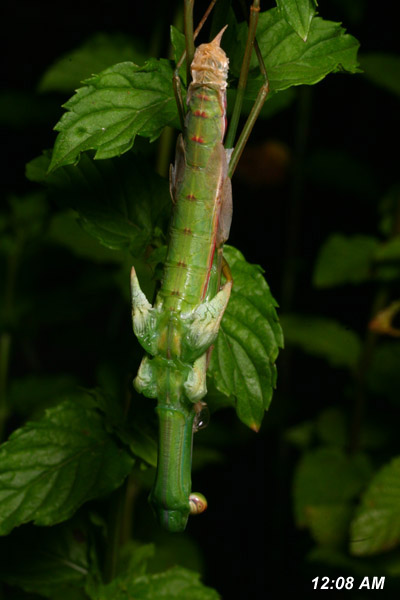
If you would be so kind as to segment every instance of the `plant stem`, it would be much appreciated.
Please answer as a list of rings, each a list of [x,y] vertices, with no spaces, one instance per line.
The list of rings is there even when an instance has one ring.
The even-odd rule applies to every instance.
[[[193,14],[194,0],[184,0],[184,23],[185,35],[186,49],[187,71],[187,81],[190,82],[190,66],[193,60],[195,50],[194,43],[193,20]]]
[[[368,330],[367,331],[355,374],[355,397],[353,409],[353,413],[350,428],[350,437],[349,452],[353,454],[359,451],[362,425],[365,410],[366,398],[366,392],[365,387],[366,379],[371,363],[378,338],[378,334],[372,331]],[[388,302],[389,294],[387,286],[381,286],[377,292],[372,305],[371,318],[386,306]]]
[[[116,575],[119,557],[119,551],[121,543],[121,538],[127,487],[127,480],[119,489],[114,492],[110,498],[110,503],[111,503],[108,521],[107,546],[105,554],[104,571],[104,580],[106,584],[112,581]]]

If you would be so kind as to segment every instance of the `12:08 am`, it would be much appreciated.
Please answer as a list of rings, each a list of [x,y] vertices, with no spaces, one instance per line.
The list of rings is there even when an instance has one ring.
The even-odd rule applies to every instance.
[[[314,589],[326,590],[333,589],[340,590],[363,589],[384,589],[385,580],[385,576],[379,577],[375,576],[371,577],[365,576],[358,585],[356,581],[355,583],[354,577],[346,577],[330,578],[326,576],[324,577],[315,577],[312,581]]]

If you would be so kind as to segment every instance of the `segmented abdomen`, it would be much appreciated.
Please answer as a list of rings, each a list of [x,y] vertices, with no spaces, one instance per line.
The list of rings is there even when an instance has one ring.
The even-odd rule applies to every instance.
[[[170,231],[170,238],[162,285],[159,295],[165,307],[174,310],[189,310],[201,302],[205,295],[214,252],[221,198],[222,185],[227,176],[226,154],[222,144],[225,131],[225,97],[227,62],[225,54],[219,47],[219,38],[198,48],[192,65],[193,81],[189,87],[188,98],[189,111],[186,118],[184,138],[177,141],[177,156],[171,184],[175,205]],[[210,47],[214,44],[219,53],[219,58],[210,63]]]

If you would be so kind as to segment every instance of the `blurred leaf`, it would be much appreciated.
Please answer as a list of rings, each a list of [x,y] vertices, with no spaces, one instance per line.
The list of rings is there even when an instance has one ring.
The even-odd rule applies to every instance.
[[[314,285],[319,288],[336,286],[351,283],[359,283],[371,279],[371,267],[375,253],[379,244],[378,240],[374,237],[362,235],[345,236],[341,234],[332,234],[325,242],[320,250],[315,267],[313,281]]]
[[[84,502],[105,495],[119,486],[132,469],[133,459],[117,446],[105,429],[102,420],[97,411],[85,407],[83,398],[81,403],[66,401],[54,408],[48,409],[41,420],[28,423],[13,433],[7,442],[0,447],[0,534],[5,535],[15,527],[32,520],[39,525],[51,525],[68,519]]]
[[[310,514],[309,509],[315,507],[326,507],[330,505],[334,507],[342,507],[349,501],[355,498],[365,486],[371,476],[371,469],[365,455],[360,454],[349,456],[340,449],[332,447],[327,447],[308,452],[303,456],[296,470],[294,481],[294,506],[296,519],[298,526],[306,526],[310,524]]]
[[[371,364],[366,375],[366,379],[369,389],[377,394],[382,394],[390,398],[398,405],[400,394],[400,341],[392,340],[394,341],[381,342],[374,351]]]
[[[400,94],[400,55],[381,52],[370,52],[372,53],[361,54],[360,59],[361,67],[364,72],[365,77],[377,85],[399,96]]]
[[[116,63],[127,61],[132,61],[137,64],[141,64],[145,61],[144,44],[122,33],[103,33],[95,34],[83,42],[81,46],[69,52],[54,62],[43,74],[38,85],[38,92],[73,92],[83,80],[88,78],[94,73],[98,73]]]
[[[19,529],[6,538],[0,539],[0,579],[11,585],[15,585],[27,591],[35,592],[52,600],[56,600],[60,594],[67,594],[77,600],[81,598],[79,591],[83,586],[91,567],[89,559],[88,539],[89,533],[87,525],[79,518],[75,518],[67,523],[49,528],[40,529],[30,526]]]
[[[85,81],[87,85],[78,89],[76,93],[64,106],[67,110],[55,127],[59,134],[56,140],[49,170],[53,171],[61,166],[76,163],[79,159],[81,152],[92,149],[96,151],[95,158],[100,159],[115,157],[127,152],[132,146],[137,134],[149,138],[151,142],[158,138],[163,128],[168,125],[179,127],[172,85],[173,70],[168,60],[162,59],[150,59],[142,68],[130,62],[120,63],[109,68]]]
[[[312,19],[307,42],[303,41],[295,32],[278,9],[272,9],[260,14],[257,31],[257,39],[264,59],[272,93],[286,89],[294,85],[311,85],[317,83],[330,73],[344,70],[354,73],[358,71],[357,52],[359,44],[355,38],[347,34],[340,24],[329,21],[316,17]],[[229,52],[231,60],[231,68],[233,73],[239,73],[247,32],[247,24],[241,24],[239,28],[239,38]],[[257,68],[257,59],[253,55],[251,65],[252,70]],[[261,77],[256,77],[260,88],[262,81]]]
[[[361,504],[353,521],[351,531],[351,541],[350,550],[353,555],[364,556],[371,555],[386,551],[398,545],[400,541],[400,457],[397,457],[377,472],[362,498]]]
[[[317,543],[333,547],[341,545],[345,541],[353,509],[352,501],[364,487],[370,476],[370,467],[365,456],[360,454],[348,456],[341,450],[332,447],[319,449],[305,454],[298,465],[294,480],[294,506],[296,519],[298,527],[308,527]]]
[[[224,246],[224,254],[230,266],[235,284],[232,290],[231,297],[223,317],[218,337],[215,342],[208,373],[213,378],[216,389],[228,396],[234,396],[236,400],[236,409],[239,419],[251,428],[258,430],[262,420],[264,412],[269,406],[276,381],[276,371],[275,362],[280,348],[283,344],[282,332],[276,314],[276,303],[262,274],[260,266],[248,264],[241,253],[233,247]]]
[[[199,575],[188,570],[179,567],[175,567],[165,572],[151,575],[146,575],[135,578],[131,578],[128,576],[118,578],[108,585],[98,586],[91,585],[87,590],[89,595],[92,600],[126,600],[128,597],[137,600],[162,600],[160,599],[172,600],[218,600],[219,596],[216,591],[200,583]]]
[[[118,565],[118,571],[117,575],[123,575],[124,572],[129,572],[131,577],[136,577],[146,574],[149,560],[153,558],[156,550],[154,544],[144,544],[131,540],[121,547]]]
[[[316,0],[276,0],[277,7],[282,13],[285,19],[305,43],[307,39],[311,23],[316,11]]]
[[[34,192],[22,196],[12,195],[6,198],[7,206],[8,211],[4,214],[0,213],[0,254],[8,255],[19,254],[26,243],[33,241],[37,241],[43,232],[48,214],[48,205],[44,192]]]
[[[312,355],[321,357],[325,359],[333,366],[337,367],[342,366],[351,368],[355,368],[360,351],[360,341],[356,333],[350,330],[334,320],[323,317],[306,316],[291,314],[281,316],[281,321],[284,333],[285,339],[288,345],[293,345],[298,346],[304,351]]]
[[[374,258],[377,261],[384,261],[382,262],[391,261],[400,261],[400,235],[396,235],[398,236],[393,237],[386,242],[377,247]]]
[[[199,544],[186,533],[176,536],[172,536],[167,532],[162,531],[158,527],[157,530],[153,535],[155,540],[155,553],[149,558],[147,568],[147,573],[159,573],[178,565],[187,569],[201,573],[204,569],[204,563],[201,552],[199,548]]]
[[[339,503],[334,505],[330,504],[326,505],[310,506],[307,507],[307,515],[308,525],[312,536],[318,545],[333,547],[339,547],[347,536],[348,529],[353,511],[353,507],[348,503]]]
[[[78,380],[73,375],[67,374],[60,374],[58,375],[28,375],[23,377],[15,378],[11,381],[8,394],[10,406],[18,413],[26,417],[31,417],[43,409],[48,408],[57,404],[68,395],[69,399],[73,395],[82,395],[77,389]]]
[[[53,192],[58,202],[77,210],[80,216],[80,225],[106,247],[116,250],[129,249],[132,254],[139,255],[144,253],[149,244],[159,245],[164,239],[163,231],[167,228],[171,205],[168,182],[156,174],[149,166],[148,162],[139,156],[130,154],[118,159],[98,162],[84,154],[78,166],[63,167],[47,176],[46,172],[49,161],[47,154],[37,158],[27,164],[27,179],[45,184]]]
[[[103,245],[99,244],[92,236],[88,235],[79,223],[78,215],[73,209],[55,214],[52,219],[47,233],[49,241],[68,248],[72,253],[79,257],[99,263],[121,263],[125,258],[126,254],[122,250],[121,252],[109,249]]]
[[[315,426],[314,422],[310,421],[306,421],[291,427],[285,432],[285,440],[301,449],[305,449],[311,444],[315,431]]]
[[[326,444],[330,444],[344,448],[347,444],[348,432],[348,426],[343,412],[339,409],[331,407],[325,410],[318,417],[316,423],[316,431],[321,441]]]
[[[125,444],[130,448],[133,454],[144,461],[151,466],[157,466],[157,430],[153,429],[147,412],[142,409],[142,399],[135,392],[133,396],[133,410],[130,412],[128,421],[122,406],[117,397],[108,394],[99,389],[89,391],[94,406],[100,410],[106,417],[105,421],[110,432],[116,434],[121,440]],[[138,405],[136,408],[136,399]]]

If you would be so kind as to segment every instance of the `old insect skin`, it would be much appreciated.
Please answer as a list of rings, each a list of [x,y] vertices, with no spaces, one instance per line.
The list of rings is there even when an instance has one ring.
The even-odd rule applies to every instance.
[[[191,67],[192,78],[187,97],[188,111],[186,116],[184,135],[180,135],[177,142],[175,165],[171,168],[170,185],[173,207],[170,236],[162,283],[153,308],[142,292],[134,268],[131,275],[133,330],[147,354],[143,359],[134,382],[135,389],[150,398],[157,398],[157,411],[159,422],[159,440],[157,474],[149,499],[161,524],[170,531],[183,531],[190,513],[202,512],[206,507],[205,498],[200,494],[191,494],[191,466],[193,433],[201,399],[206,395],[206,353],[216,338],[231,291],[232,281],[228,280],[220,291],[211,273],[216,249],[220,249],[228,237],[232,211],[231,186],[228,174],[229,152],[224,149],[223,142],[226,124],[226,85],[229,61],[219,44],[225,27],[211,43],[197,47]]]

